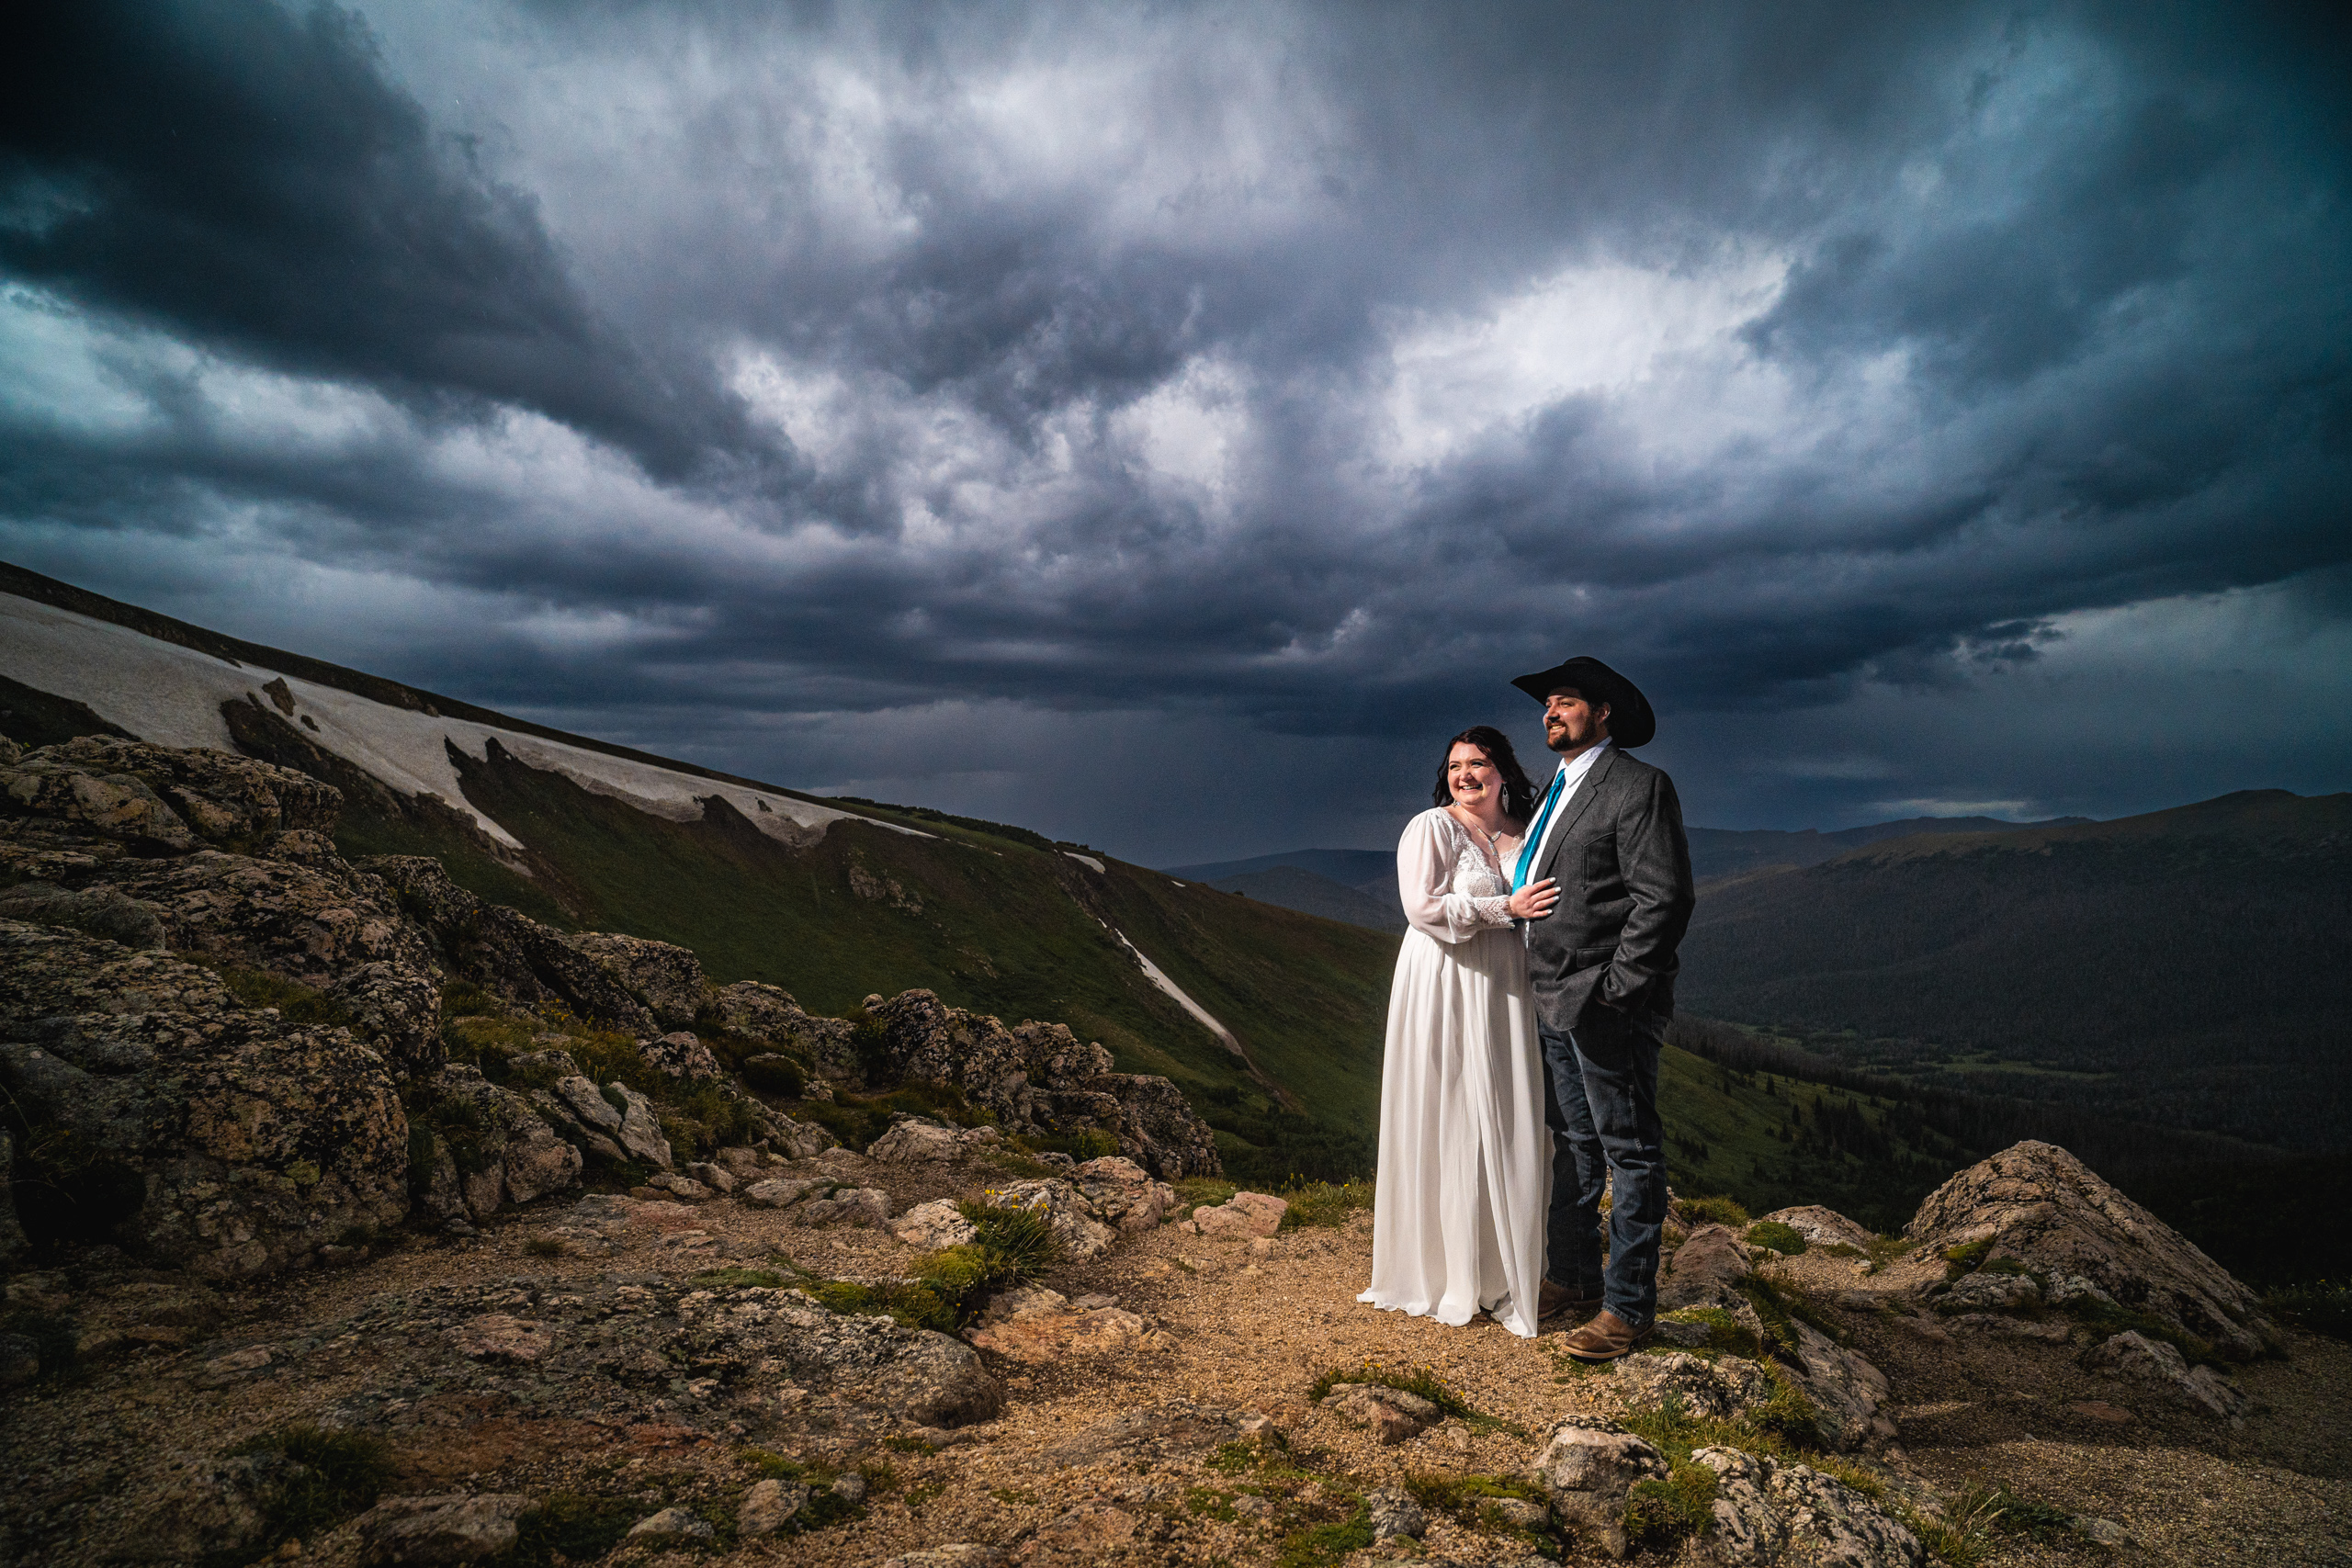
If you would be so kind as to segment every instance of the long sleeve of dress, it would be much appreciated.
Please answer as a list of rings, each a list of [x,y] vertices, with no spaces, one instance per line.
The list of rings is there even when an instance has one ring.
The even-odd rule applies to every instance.
[[[1453,892],[1459,868],[1460,837],[1438,809],[1415,817],[1399,840],[1397,870],[1402,908],[1411,924],[1441,942],[1456,943],[1469,939],[1479,931],[1510,926],[1509,896],[1476,897]]]

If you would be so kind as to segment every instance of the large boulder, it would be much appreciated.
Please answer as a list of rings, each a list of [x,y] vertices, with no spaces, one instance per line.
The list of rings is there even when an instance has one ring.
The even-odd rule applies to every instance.
[[[549,1193],[577,1186],[584,1165],[581,1147],[558,1136],[554,1127],[529,1097],[487,1081],[477,1068],[452,1064],[441,1069],[430,1087],[434,1109],[429,1114],[450,1146],[459,1169],[469,1213],[478,1221],[507,1204],[524,1204]]]
[[[1747,1303],[1739,1287],[1753,1270],[1752,1253],[1731,1230],[1718,1224],[1708,1224],[1692,1231],[1663,1265],[1658,1284],[1658,1309],[1662,1312],[1710,1307],[1735,1311]]]
[[[987,1108],[1008,1133],[1052,1134],[1097,1130],[1114,1136],[1121,1153],[1162,1179],[1218,1170],[1212,1133],[1166,1079],[1113,1073],[1111,1054],[1099,1043],[1081,1042],[1064,1025],[1030,1022],[1009,1028],[993,1017],[948,1007],[928,990],[910,990],[889,999],[869,996],[865,1010],[876,1032],[873,1046],[860,1065],[869,1081],[936,1083],[959,1088],[969,1101]]]
[[[705,1000],[706,978],[697,956],[690,950],[665,942],[616,933],[585,932],[569,938],[570,944],[599,964],[649,1010],[662,1030],[684,1031],[694,1024]]]
[[[389,1062],[342,1027],[288,1023],[276,1011],[243,1007],[208,969],[71,931],[0,920],[0,964],[12,982],[0,994],[0,1080],[45,1147],[42,1190],[64,1193],[73,1205],[40,1220],[116,1243],[141,1258],[227,1280],[265,1274],[302,1259],[348,1229],[394,1224],[407,1213],[409,1131]],[[25,1209],[25,1170],[17,1171],[19,1213]]]
[[[2252,1292],[2169,1226],[2093,1173],[2069,1152],[2050,1144],[2026,1140],[1960,1173],[1928,1197],[1906,1230],[1923,1254],[1944,1254],[1969,1247],[1984,1259],[2013,1258],[2038,1273],[2081,1277],[2123,1306],[2156,1318],[2184,1337],[2207,1343],[2233,1359],[2256,1357],[2277,1337]]]

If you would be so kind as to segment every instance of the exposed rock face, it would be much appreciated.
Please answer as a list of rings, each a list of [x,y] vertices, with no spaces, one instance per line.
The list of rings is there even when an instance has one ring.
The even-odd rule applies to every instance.
[[[691,1032],[679,1030],[645,1043],[639,1052],[647,1064],[673,1079],[686,1083],[706,1082],[722,1078],[726,1074],[707,1046]]]
[[[1176,1199],[1172,1187],[1152,1179],[1139,1166],[1122,1156],[1102,1156],[1077,1166],[1071,1184],[1091,1207],[1095,1217],[1123,1232],[1148,1230],[1160,1224]]]
[[[0,791],[18,814],[81,826],[119,842],[186,852],[201,841],[225,849],[250,851],[288,829],[331,832],[341,807],[341,792],[300,773],[209,748],[176,749],[106,737],[83,737],[35,751],[0,767]]]
[[[1622,1519],[1626,1496],[1633,1484],[1645,1479],[1662,1479],[1668,1473],[1665,1458],[1650,1443],[1630,1434],[1603,1427],[1566,1425],[1547,1432],[1530,1467],[1529,1478],[1546,1491],[1555,1514],[1600,1547],[1610,1557],[1623,1559],[1631,1548]]]
[[[584,932],[567,939],[571,946],[595,962],[650,1012],[662,1030],[684,1031],[693,1025],[704,1002],[707,985],[700,961],[691,950],[661,942],[615,933]]]
[[[961,1129],[912,1118],[895,1123],[865,1149],[867,1158],[886,1163],[913,1163],[961,1159],[1001,1142],[1001,1134],[990,1127]]]
[[[1847,1451],[1892,1439],[1897,1433],[1893,1422],[1881,1413],[1891,1393],[1888,1379],[1879,1368],[1860,1354],[1837,1344],[1801,1319],[1793,1325],[1799,1342],[1796,1355],[1786,1370],[1815,1407],[1822,1443],[1834,1451]]]
[[[953,1200],[939,1200],[911,1207],[891,1225],[892,1233],[901,1241],[924,1252],[968,1243],[977,1238],[977,1229],[962,1213]]]
[[[0,999],[0,1080],[32,1122],[65,1132],[83,1210],[135,1256],[218,1278],[247,1277],[283,1268],[352,1227],[393,1224],[407,1213],[408,1126],[385,1058],[342,1029],[288,1024],[274,1014],[243,1008],[208,970],[74,932],[0,920],[0,966],[11,978]]]
[[[1066,1257],[1081,1262],[1097,1257],[1112,1245],[1116,1233],[1094,1217],[1093,1206],[1076,1188],[1057,1178],[1017,1181],[996,1190],[993,1201],[1002,1205],[1045,1212],[1048,1216],[1050,1225]]]
[[[1681,1352],[1634,1354],[1616,1362],[1613,1377],[1626,1388],[1629,1398],[1644,1405],[1657,1405],[1674,1396],[1691,1415],[1720,1419],[1728,1418],[1765,1404],[1773,1392],[1769,1379],[1756,1362],[1729,1355],[1712,1361]]]
[[[333,1409],[334,1422],[394,1437],[447,1418],[433,1406],[462,1408],[485,1420],[634,1418],[687,1367],[694,1369],[697,1416],[736,1421],[754,1434],[775,1430],[789,1400],[816,1399],[848,1427],[886,1429],[898,1419],[951,1428],[996,1415],[1002,1394],[971,1348],[945,1335],[901,1326],[886,1318],[837,1315],[797,1292],[753,1287],[702,1287],[658,1275],[608,1275],[556,1286],[526,1278],[380,1296],[348,1319],[308,1328],[299,1343],[277,1346],[283,1375],[303,1379],[335,1368],[364,1374],[358,1391]],[[414,1404],[428,1389],[457,1397]]]
[[[525,1004],[557,1003],[581,1018],[647,1036],[659,1032],[652,1013],[605,966],[573,946],[560,933],[507,907],[489,904],[454,884],[437,860],[420,856],[372,856],[356,864],[379,877],[397,893],[405,910],[430,934],[447,967],[485,988]]]
[[[1075,1304],[1050,1289],[1031,1288],[1001,1292],[963,1337],[976,1347],[1023,1363],[1056,1364],[1071,1356],[1126,1353],[1166,1346],[1168,1337],[1137,1314],[1111,1304]]]
[[[746,980],[716,990],[708,1001],[708,1016],[717,1027],[750,1039],[767,1041],[784,1053],[797,1057],[821,1077],[855,1083],[860,1073],[854,1043],[855,1028],[844,1020],[809,1016],[788,993],[774,986]]]
[[[2082,1359],[2086,1369],[2110,1374],[2188,1407],[2223,1420],[2243,1416],[2252,1404],[2242,1389],[2207,1365],[2190,1368],[2176,1347],[2159,1340],[2151,1340],[2135,1331],[2125,1331],[2091,1348]]]
[[[475,1220],[485,1218],[504,1203],[524,1204],[548,1193],[577,1186],[583,1166],[582,1150],[558,1137],[547,1120],[527,1098],[485,1080],[478,1069],[453,1064],[443,1068],[431,1086],[437,1100],[466,1108],[462,1134],[448,1140],[463,1181],[468,1211]]]
[[[1735,1450],[1713,1448],[1697,1450],[1692,1461],[1715,1472],[1720,1489],[1708,1526],[1689,1544],[1682,1561],[1709,1568],[1774,1568],[1778,1565],[1836,1563],[1844,1568],[1924,1568],[1927,1554],[1915,1536],[1860,1493],[1804,1465],[1748,1455]]]
[[[368,1564],[435,1564],[471,1562],[506,1551],[517,1542],[517,1520],[530,1506],[530,1498],[521,1495],[503,1494],[477,1495],[451,1495],[400,1497],[381,1501],[355,1522],[362,1543],[361,1561]]]
[[[1101,1130],[1118,1139],[1120,1152],[1163,1179],[1216,1171],[1213,1135],[1167,1080],[1112,1073],[1111,1054],[1098,1043],[1081,1043],[1063,1025],[1026,1022],[1010,1029],[996,1019],[944,1006],[932,991],[910,990],[892,998],[868,998],[866,1010],[880,1032],[875,1060],[865,1065],[871,1075],[889,1079],[953,1085],[997,1116],[1000,1125],[1014,1134]]]
[[[1186,1398],[1159,1405],[1131,1410],[1106,1419],[1041,1453],[1032,1468],[1053,1469],[1099,1464],[1119,1456],[1145,1460],[1210,1451],[1238,1439],[1241,1417],[1232,1412],[1201,1404]]]
[[[1788,1225],[1813,1246],[1825,1247],[1842,1245],[1863,1249],[1874,1237],[1866,1226],[1822,1205],[1804,1205],[1782,1209],[1760,1217],[1759,1223],[1777,1223]]]
[[[1746,1246],[1727,1228],[1711,1224],[1692,1231],[1662,1269],[1658,1290],[1658,1309],[1663,1312],[1699,1307],[1718,1307],[1733,1311],[1746,1305],[1746,1298],[1736,1288],[1753,1270],[1752,1257]]]
[[[1928,1198],[1906,1230],[1923,1250],[1936,1252],[1989,1240],[1991,1256],[2014,1258],[2038,1270],[2082,1277],[2127,1307],[2146,1313],[2236,1359],[2259,1354],[2276,1331],[2259,1313],[2256,1297],[2192,1244],[2090,1171],[2069,1152],[2047,1144],[2026,1140],[1957,1175]]]

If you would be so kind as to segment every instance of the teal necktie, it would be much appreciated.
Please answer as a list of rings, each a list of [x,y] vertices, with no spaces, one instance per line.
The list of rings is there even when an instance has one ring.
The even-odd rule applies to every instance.
[[[1531,828],[1512,876],[1512,886],[1514,891],[1524,886],[1533,865],[1533,858],[1537,852],[1555,809],[1561,796],[1565,774],[1556,772],[1535,821]]]

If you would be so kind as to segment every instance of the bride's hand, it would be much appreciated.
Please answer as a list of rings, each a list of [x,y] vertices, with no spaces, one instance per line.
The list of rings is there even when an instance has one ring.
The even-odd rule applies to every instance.
[[[1558,898],[1559,893],[1555,880],[1547,878],[1521,888],[1510,896],[1507,908],[1512,918],[1522,919],[1540,919],[1548,917]]]

